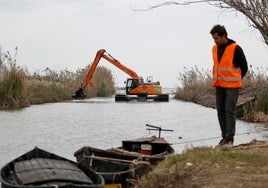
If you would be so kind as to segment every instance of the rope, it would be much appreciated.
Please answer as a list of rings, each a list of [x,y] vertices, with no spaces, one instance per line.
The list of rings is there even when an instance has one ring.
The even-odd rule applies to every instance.
[[[145,161],[142,161],[142,158],[138,158],[133,160],[128,160],[113,158],[106,157],[96,156],[93,154],[89,156],[86,156],[84,153],[83,156],[85,158],[91,159],[89,160],[95,159],[107,161],[112,161],[126,163],[132,163],[136,165],[136,164],[145,163],[149,163]]]
[[[144,156],[143,154],[137,152],[129,151],[123,149],[117,148],[113,148],[106,150],[108,151],[115,152],[119,154],[124,154],[131,155],[136,157],[137,155],[137,157]]]
[[[217,136],[219,137],[213,137],[201,139],[187,141],[175,143],[171,143],[171,145],[175,145],[184,144],[196,142],[211,140],[215,139],[219,139],[222,137]],[[242,135],[246,135],[246,134],[248,135],[254,133],[258,133],[261,131],[252,131],[250,132],[239,133],[235,135],[237,136]]]
[[[130,172],[135,171],[143,166],[139,166],[128,170],[123,171],[109,172],[98,172],[100,171],[96,172],[101,175],[118,175],[125,174]]]
[[[90,166],[92,166],[92,163],[94,159],[102,160],[106,161],[110,161],[126,163],[136,165],[134,166],[138,166],[134,168],[129,168],[129,170],[113,172],[100,172],[98,171],[99,174],[104,175],[110,175],[108,174],[118,175],[135,171],[140,168],[144,166],[144,165],[149,166],[150,166],[150,162],[144,161],[143,162],[142,158],[138,158],[133,160],[127,160],[112,158],[96,156],[94,154],[90,156],[85,156],[87,155],[83,154],[83,157],[90,160],[89,161]]]

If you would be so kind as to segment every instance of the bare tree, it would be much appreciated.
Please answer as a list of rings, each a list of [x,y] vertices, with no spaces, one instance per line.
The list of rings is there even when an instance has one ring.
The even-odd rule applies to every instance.
[[[250,26],[251,26],[257,29],[261,34],[263,38],[266,45],[268,45],[268,0],[221,0],[215,5],[221,8],[231,8],[236,10],[244,14],[249,21]]]
[[[187,5],[197,3],[208,3],[211,5],[224,9],[232,9],[237,11],[240,12],[245,15],[247,20],[248,20],[250,26],[253,27],[258,30],[261,34],[263,38],[266,45],[268,45],[268,0],[195,0],[191,1],[169,1],[165,2],[155,5],[149,5],[148,8],[142,9],[135,9],[135,11],[144,11],[157,8],[160,7],[170,5]]]

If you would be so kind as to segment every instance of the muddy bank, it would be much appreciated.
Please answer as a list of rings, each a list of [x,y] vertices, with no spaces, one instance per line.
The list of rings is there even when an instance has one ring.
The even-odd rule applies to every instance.
[[[201,105],[204,106],[212,108],[216,108],[216,104],[215,93],[210,93],[200,92],[200,94],[196,96],[193,102]],[[237,104],[239,105],[244,103],[255,98],[256,94],[254,88],[251,88],[247,87],[249,88],[245,88],[241,90],[240,90],[238,98],[238,100]]]
[[[254,106],[252,103],[256,97],[256,88],[252,87],[248,87],[240,90],[238,98],[237,106],[241,107],[238,111],[237,113],[239,118],[243,120],[258,123],[263,123],[268,125],[268,115],[262,112],[256,112],[253,110]],[[216,104],[215,93],[201,92],[196,96],[194,98],[191,102],[193,102],[209,108],[216,108]],[[243,108],[247,103],[247,108],[246,113]]]

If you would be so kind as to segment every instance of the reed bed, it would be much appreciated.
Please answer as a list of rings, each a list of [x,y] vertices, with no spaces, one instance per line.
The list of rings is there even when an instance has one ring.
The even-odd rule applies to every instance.
[[[55,102],[72,99],[72,95],[81,85],[87,72],[90,67],[90,65],[82,69],[79,69],[75,72],[67,70],[57,71],[47,68],[41,71],[41,73],[34,73],[30,74],[28,71],[16,66],[16,52],[13,56],[8,52],[3,52],[0,47],[0,109],[16,109],[25,107],[29,105]],[[86,90],[86,95],[90,97],[94,96],[105,97],[113,95],[115,91],[114,80],[111,71],[104,66],[97,67],[92,79],[96,89],[95,90],[89,89]]]

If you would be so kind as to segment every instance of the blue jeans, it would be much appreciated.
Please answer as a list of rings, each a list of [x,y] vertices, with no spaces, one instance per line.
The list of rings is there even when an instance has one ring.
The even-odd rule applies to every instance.
[[[223,140],[224,139],[233,140],[235,134],[236,124],[236,105],[238,97],[239,89],[240,88],[224,88],[216,87],[216,104],[217,114],[221,130]]]

